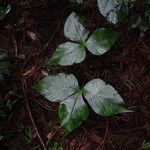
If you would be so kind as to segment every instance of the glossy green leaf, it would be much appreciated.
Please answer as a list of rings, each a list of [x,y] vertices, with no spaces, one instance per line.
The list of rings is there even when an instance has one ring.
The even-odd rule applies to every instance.
[[[115,24],[118,22],[118,14],[117,14],[120,10],[121,6],[123,2],[123,0],[97,0],[98,2],[98,7],[101,13],[104,17],[106,17],[107,20]]]
[[[60,104],[59,111],[59,115],[61,123],[61,127],[62,126],[65,128],[66,132],[71,132],[72,130],[80,125],[82,121],[86,119],[88,115],[88,108],[86,104],[83,100],[82,96],[82,92],[79,87],[77,79],[72,75],[67,75],[63,73],[61,73],[55,76],[49,76],[42,80],[36,85],[35,84],[34,89],[43,95],[44,97],[53,102],[61,102]]]
[[[11,9],[11,5],[8,5],[7,8],[4,9],[3,7],[0,7],[0,20],[4,19],[5,16],[9,13]]]
[[[88,36],[88,32],[89,33],[82,25],[79,21],[79,16],[77,16],[74,12],[67,18],[64,29],[65,35],[65,36],[78,43],[68,42],[64,43],[58,46],[58,47],[51,58],[47,60],[46,59],[45,66],[48,67],[58,65],[67,66],[75,64],[80,63],[85,59],[86,54],[85,47],[93,54],[96,55],[101,55],[108,51],[113,45],[117,39],[118,37],[118,33],[115,31],[110,31],[103,28],[98,29],[94,31],[92,35],[87,40]]]
[[[89,33],[83,26],[80,22],[79,16],[75,14],[77,13],[74,12],[73,11],[67,19],[64,26],[64,33],[66,37],[75,42],[84,43],[85,43],[85,42],[87,38]]]
[[[100,79],[94,79],[86,84],[84,88],[86,92],[85,91],[84,95],[92,109],[98,114],[102,116],[108,116],[115,115],[120,113],[131,112],[131,111],[126,109],[124,105],[126,105],[125,104],[123,100],[116,90],[111,86],[106,84],[105,82]]]
[[[51,75],[46,77],[37,84],[34,87],[35,90],[44,96],[44,97],[53,102],[60,102],[65,99],[74,94],[75,94],[75,91],[78,87],[78,82],[76,78],[72,75],[67,75],[63,73],[59,73],[58,75]]]
[[[132,7],[133,1],[123,0],[97,0],[98,4],[98,7],[101,13],[104,17],[106,17],[107,20],[112,23],[115,24],[118,22],[123,20],[126,15],[127,17],[129,10],[129,6],[128,4],[129,2]]]
[[[68,98],[62,102],[61,103],[59,107],[59,116],[61,124],[61,126],[63,126],[66,131],[66,132],[70,132],[74,129],[78,127],[81,123],[81,121],[86,120],[89,114],[89,110],[87,106],[82,97],[82,94],[80,93],[78,93]]]
[[[96,113],[102,116],[109,116],[114,115],[119,113],[132,112],[132,111],[126,109],[124,101],[118,93],[112,86],[105,84],[105,82],[100,79],[95,79],[89,82],[85,85],[83,89],[79,88],[78,82],[74,75],[67,75],[63,73],[61,73],[57,75],[52,75],[48,76],[44,79],[34,86],[34,89],[40,93],[46,98],[52,102],[60,102],[59,109],[59,115],[61,126],[64,127],[65,131],[69,133],[70,132],[74,129],[78,127],[82,122],[82,121],[86,120],[89,114],[89,109],[87,105],[84,101],[82,96],[84,95],[84,96],[91,107]]]
[[[115,31],[110,31],[104,28],[98,28],[100,29],[96,29],[85,44],[87,48],[92,54],[97,55],[101,55],[107,52],[113,45],[116,41],[118,37],[118,33]]]
[[[64,43],[58,46],[58,47],[51,58],[46,61],[45,66],[47,67],[57,65],[57,64],[65,66],[76,64],[81,62],[85,59],[86,53],[85,48],[80,44],[68,42]]]

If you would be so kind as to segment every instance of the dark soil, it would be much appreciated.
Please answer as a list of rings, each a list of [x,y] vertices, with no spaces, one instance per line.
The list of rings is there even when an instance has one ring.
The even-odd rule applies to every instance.
[[[114,46],[111,51],[102,56],[94,56],[88,53],[86,60],[83,63],[69,67],[59,67],[49,70],[45,69],[42,65],[46,58],[51,56],[58,45],[66,40],[63,33],[63,27],[67,16],[74,10],[79,13],[86,16],[85,26],[91,31],[99,27],[115,28],[106,21],[105,18],[100,15],[95,0],[90,0],[86,3],[77,7],[70,7],[66,1],[56,0],[51,1],[45,0],[13,0],[9,2],[0,2],[4,5],[8,3],[12,3],[12,8],[11,12],[0,25],[0,48],[4,48],[8,55],[8,59],[11,65],[12,74],[6,82],[7,86],[6,88],[0,87],[0,100],[7,101],[12,101],[17,100],[15,106],[11,111],[8,118],[0,121],[0,133],[5,134],[11,131],[11,135],[1,143],[0,150],[11,149],[14,144],[20,150],[31,150],[31,145],[24,143],[24,131],[27,126],[33,127],[33,123],[28,113],[26,99],[29,103],[30,111],[33,117],[34,122],[45,145],[54,141],[56,141],[66,150],[140,150],[143,141],[147,141],[150,140],[150,71],[150,37],[148,33],[142,38],[140,38],[140,32],[138,29],[134,30],[130,30],[127,22],[123,22],[117,30],[120,32],[120,37],[118,41]],[[135,112],[104,118],[97,115],[91,111],[89,118],[77,129],[67,136],[59,125],[57,110],[58,108],[58,104],[50,103],[32,89],[33,85],[43,78],[45,73],[52,74],[58,72],[62,72],[73,73],[78,79],[80,84],[83,85],[88,81],[94,78],[101,78],[116,88],[122,96],[128,107]],[[37,144],[41,144],[38,137],[33,130],[33,138]],[[140,10],[140,4],[134,8],[135,12]]]

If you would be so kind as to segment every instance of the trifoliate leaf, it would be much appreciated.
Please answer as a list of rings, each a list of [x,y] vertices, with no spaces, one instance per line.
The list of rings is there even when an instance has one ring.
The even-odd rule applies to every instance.
[[[84,88],[85,91],[84,95],[92,109],[98,114],[102,116],[108,116],[115,115],[121,113],[130,112],[132,111],[127,110],[124,106],[125,104],[123,100],[116,90],[111,86],[106,84],[105,82],[100,79],[94,79],[86,84]]]
[[[75,42],[84,43],[85,43],[86,40],[88,36],[89,32],[85,29],[81,23],[80,24],[79,17],[74,13],[76,12],[72,12],[68,18],[67,19],[65,23],[64,29],[64,33],[66,37]]]
[[[72,75],[67,75],[63,73],[59,73],[58,75],[50,75],[46,77],[37,84],[34,87],[35,90],[44,96],[44,97],[53,102],[60,102],[65,99],[74,94],[76,89],[78,88],[78,82],[76,78]]]
[[[0,20],[4,19],[5,16],[9,13],[11,9],[11,5],[8,5],[7,8],[4,9],[3,7],[0,7]]]
[[[97,55],[101,55],[107,52],[113,45],[117,39],[118,37],[118,33],[115,31],[110,31],[106,29],[102,28],[98,28],[100,29],[96,29],[85,44],[87,48],[92,54]]]
[[[95,30],[88,40],[87,41],[89,31],[86,31],[86,30],[78,20],[79,20],[79,17],[73,12],[68,18],[66,21],[64,29],[65,35],[69,38],[78,43],[68,42],[64,43],[58,46],[58,47],[51,58],[47,60],[46,59],[45,66],[48,67],[58,65],[67,66],[75,64],[82,62],[85,58],[86,55],[85,46],[92,54],[97,55],[101,55],[108,51],[113,45],[117,39],[118,37],[118,33],[115,31],[110,31],[103,28]]]
[[[71,132],[71,131],[79,126],[83,120],[86,120],[89,114],[89,110],[87,106],[82,97],[82,94],[80,93],[78,93],[68,98],[62,102],[61,103],[59,107],[59,114],[61,125],[62,126],[65,128],[66,132]]]
[[[65,42],[67,43],[64,43],[58,46],[58,47],[51,58],[46,61],[45,65],[46,67],[53,66],[58,64],[64,66],[66,66],[76,64],[81,62],[85,59],[86,53],[86,51],[84,47],[80,44],[69,42]]]
[[[57,75],[51,75],[42,80],[36,85],[34,87],[36,90],[49,100],[53,102],[60,102],[59,111],[59,116],[62,128],[63,126],[65,130],[65,131],[69,133],[70,132],[74,129],[78,127],[82,122],[82,121],[86,120],[89,114],[89,110],[88,107],[84,101],[82,96],[84,95],[84,96],[91,107],[96,113],[102,116],[109,116],[114,115],[119,113],[132,112],[132,111],[126,109],[124,105],[125,105],[124,101],[123,100],[116,90],[111,86],[106,84],[105,82],[100,79],[95,79],[89,82],[81,89],[78,84],[78,82],[74,75],[67,75],[63,73],[61,73]]]

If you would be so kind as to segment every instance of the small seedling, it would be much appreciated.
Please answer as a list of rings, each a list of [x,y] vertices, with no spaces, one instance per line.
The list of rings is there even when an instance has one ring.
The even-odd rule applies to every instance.
[[[4,8],[0,6],[0,20],[3,20],[8,13],[9,13],[11,9],[11,5],[9,5],[5,8]]]
[[[118,33],[115,31],[111,31],[104,28],[99,28],[94,31],[89,38],[89,31],[86,30],[84,26],[80,23],[80,18],[76,13],[72,12],[70,16],[67,19],[65,23],[64,30],[64,34],[70,41],[64,43],[59,45],[58,47],[51,58],[47,60],[46,61],[45,66],[48,67],[58,65],[67,66],[75,64],[80,63],[85,59],[86,55],[86,49],[90,51],[92,54],[97,55],[101,55],[107,52],[113,45],[116,41],[118,37]]]
[[[59,144],[59,143],[55,141],[53,142],[52,142],[48,148],[48,150],[63,150],[63,149]]]
[[[59,116],[61,125],[65,128],[66,132],[70,132],[81,124],[82,121],[86,120],[89,114],[89,109],[87,105],[87,102],[95,112],[96,113],[102,116],[110,116],[115,115],[121,113],[130,112],[132,111],[125,109],[125,104],[123,100],[116,90],[111,86],[107,84],[103,81],[100,79],[96,79],[92,80],[86,84],[83,88],[80,88],[77,80],[74,75],[67,75],[63,73],[61,73],[57,75],[52,75],[48,76],[42,80],[36,85],[34,87],[35,90],[40,93],[51,102],[60,102],[59,111]],[[86,100],[86,103],[83,98],[83,96]]]
[[[149,150],[150,148],[150,141],[146,142],[145,140],[142,145],[142,148],[140,149],[145,150]]]

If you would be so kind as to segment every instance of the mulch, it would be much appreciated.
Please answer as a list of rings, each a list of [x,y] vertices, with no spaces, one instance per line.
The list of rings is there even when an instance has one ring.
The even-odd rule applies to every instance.
[[[49,142],[56,141],[66,150],[139,150],[144,140],[146,141],[150,140],[150,96],[149,92],[150,86],[150,74],[149,70],[150,56],[150,36],[147,34],[141,38],[139,29],[130,30],[127,22],[123,22],[117,30],[119,31],[120,37],[112,50],[102,56],[94,56],[87,52],[86,60],[83,63],[69,67],[59,67],[48,70],[42,65],[46,58],[51,56],[58,45],[66,40],[63,33],[63,28],[65,20],[72,10],[86,16],[85,23],[86,28],[92,31],[99,27],[116,28],[108,23],[100,14],[95,1],[91,0],[83,5],[76,7],[70,7],[66,1],[55,1],[37,0],[39,1],[29,0],[25,1],[11,0],[12,8],[11,12],[0,25],[0,47],[4,49],[7,53],[9,62],[11,63],[12,73],[7,82],[7,88],[2,90],[2,97],[7,100],[15,100],[19,101],[16,108],[13,110],[11,118],[9,122],[3,122],[0,126],[0,130],[5,130],[12,129],[15,135],[6,143],[19,143],[18,137],[22,131],[20,126],[31,126],[35,125],[41,139],[37,136],[34,137],[37,143],[41,144],[41,140],[45,144],[48,139]],[[94,78],[101,78],[116,88],[123,98],[128,108],[134,110],[134,113],[129,113],[105,118],[97,115],[91,111],[89,118],[77,129],[67,136],[59,125],[57,109],[58,109],[58,104],[48,102],[47,100],[33,90],[32,86],[45,76],[45,74],[52,74],[58,72],[73,73],[78,79],[80,84],[83,85],[88,81]],[[27,104],[25,99],[27,99],[30,108],[26,109]],[[30,149],[21,147],[20,145],[20,149]],[[32,116],[28,116],[30,112]],[[31,123],[31,117],[33,120]]]

